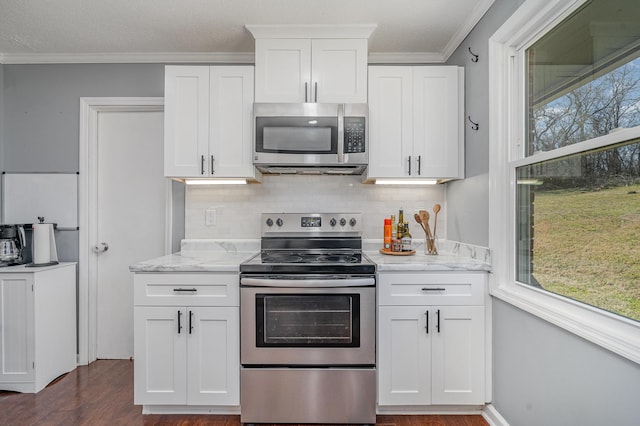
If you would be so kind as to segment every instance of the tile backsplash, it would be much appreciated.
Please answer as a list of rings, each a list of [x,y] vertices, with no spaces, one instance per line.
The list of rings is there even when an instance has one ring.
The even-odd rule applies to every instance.
[[[185,197],[185,238],[245,239],[260,238],[260,214],[264,212],[355,212],[363,214],[363,239],[382,239],[383,219],[403,208],[414,237],[422,236],[422,232],[413,219],[413,214],[422,208],[431,212],[435,203],[440,203],[443,207],[438,217],[438,238],[445,238],[446,220],[445,185],[423,186],[393,186],[366,184],[361,183],[362,176],[317,176],[265,175],[261,184],[235,185],[187,186]],[[216,212],[209,214],[209,222],[216,225],[206,225],[207,210]]]

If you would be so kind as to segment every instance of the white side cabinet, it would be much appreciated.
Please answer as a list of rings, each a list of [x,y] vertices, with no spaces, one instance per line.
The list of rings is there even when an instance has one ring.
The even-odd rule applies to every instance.
[[[134,278],[134,403],[150,406],[157,405],[238,407],[239,403],[239,298],[238,275],[225,273],[135,273]]]
[[[344,103],[367,103],[367,39],[299,39],[257,38],[255,45],[256,76],[255,81],[255,102],[279,102],[290,103],[313,102]]]
[[[258,179],[252,161],[252,115],[254,84],[253,66],[165,66],[165,112],[164,171],[166,177],[191,178],[203,177],[214,178],[239,178]]]
[[[378,349],[378,403],[380,407],[407,406],[485,404],[485,315],[484,298],[486,274],[482,272],[464,273],[390,273],[380,272],[379,276]]]
[[[0,390],[36,393],[57,377],[76,368],[77,364],[76,337],[76,263],[62,263],[57,265],[47,267],[29,268],[22,266],[3,268],[0,274]]]
[[[464,69],[456,66],[370,66],[368,82],[369,102],[369,138],[370,152],[367,179],[388,178],[456,179],[464,177]]]

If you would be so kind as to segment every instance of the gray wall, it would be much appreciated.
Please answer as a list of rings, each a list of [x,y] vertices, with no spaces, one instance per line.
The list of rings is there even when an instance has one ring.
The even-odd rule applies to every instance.
[[[640,425],[640,366],[497,299],[493,299],[493,405],[512,426],[591,425]],[[466,180],[447,184],[448,221],[448,238],[484,246],[488,245],[488,208],[489,133],[487,40],[524,0],[496,0],[491,9],[451,57],[448,63],[465,66],[466,82],[466,115],[481,125],[479,131],[473,131],[466,122]],[[470,62],[469,46],[480,57],[477,63]]]
[[[157,64],[70,64],[66,65],[3,65],[1,74],[0,107],[5,110],[0,116],[0,141],[3,145],[1,164],[4,172],[77,172],[79,168],[79,98],[84,97],[162,97],[164,90],[164,66]],[[56,231],[56,237],[59,259],[63,261],[78,261],[78,231]]]
[[[163,96],[164,86],[164,66],[155,64],[73,64],[69,65],[4,65],[4,105],[5,121],[4,136],[5,144],[3,170],[14,172],[43,171],[53,172],[77,172],[79,165],[78,138],[79,132],[79,97],[141,97]]]

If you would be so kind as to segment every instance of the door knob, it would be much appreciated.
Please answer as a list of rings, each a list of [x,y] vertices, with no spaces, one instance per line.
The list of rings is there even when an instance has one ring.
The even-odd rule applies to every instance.
[[[109,247],[108,244],[104,242],[94,246],[93,249],[95,253],[105,252],[108,251]]]

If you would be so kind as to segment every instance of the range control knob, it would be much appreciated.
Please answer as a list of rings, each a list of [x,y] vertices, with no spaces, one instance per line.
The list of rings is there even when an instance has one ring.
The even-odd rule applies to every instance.
[[[280,218],[279,217],[276,221],[277,226],[280,227],[283,225],[283,220]]]
[[[346,224],[346,220],[345,218],[341,218],[340,220],[340,224],[341,226],[345,226]]]
[[[353,227],[355,226],[357,222],[355,218],[351,218],[349,222],[350,226]]]
[[[266,221],[266,225],[269,227],[273,226],[273,220],[270,218],[269,217]]]
[[[330,223],[331,227],[335,227],[337,223],[336,219],[334,218],[333,217],[330,221]]]

